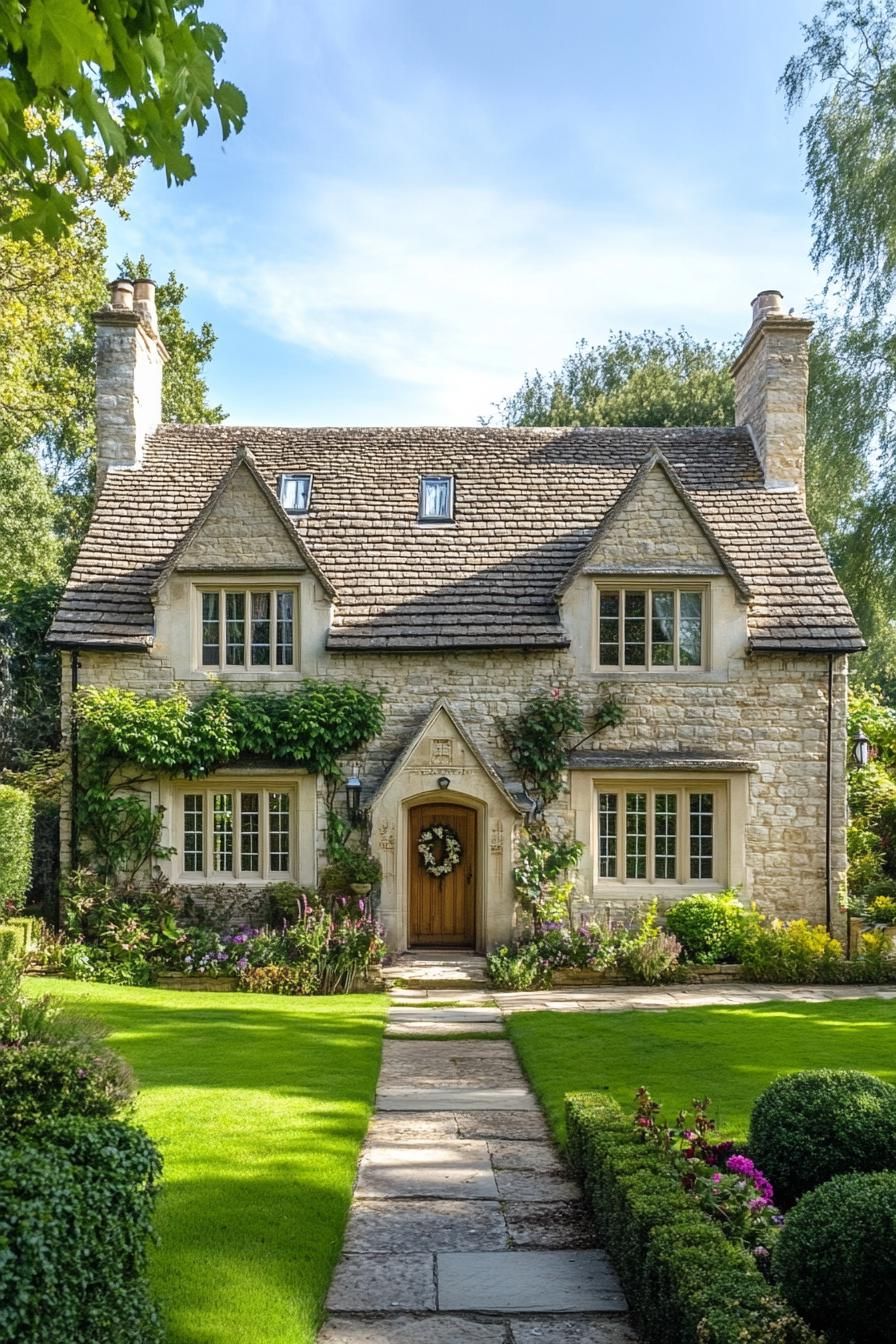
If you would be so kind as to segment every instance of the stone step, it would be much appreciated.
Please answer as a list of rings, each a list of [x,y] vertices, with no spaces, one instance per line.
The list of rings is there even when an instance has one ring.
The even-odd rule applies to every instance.
[[[437,952],[430,954],[407,953],[400,956],[390,965],[383,968],[383,979],[387,987],[395,986],[410,989],[485,989],[489,984],[485,958],[476,954]]]

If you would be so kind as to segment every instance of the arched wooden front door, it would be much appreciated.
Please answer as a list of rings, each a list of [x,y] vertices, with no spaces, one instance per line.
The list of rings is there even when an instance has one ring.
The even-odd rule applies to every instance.
[[[409,944],[413,946],[475,946],[475,924],[477,817],[475,809],[456,804],[439,804],[429,803],[410,808],[408,816],[408,837]],[[449,826],[458,836],[462,853],[461,861],[451,872],[434,878],[425,870],[423,858],[418,849],[421,832],[438,825]]]

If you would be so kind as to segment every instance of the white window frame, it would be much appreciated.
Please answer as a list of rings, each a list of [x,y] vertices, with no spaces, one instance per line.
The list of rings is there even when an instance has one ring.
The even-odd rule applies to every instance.
[[[432,472],[422,473],[419,479],[418,522],[429,526],[434,525],[444,525],[453,523],[455,519],[455,478],[453,474]],[[448,482],[448,514],[428,514],[424,512],[424,506],[426,483],[431,482]]]
[[[620,673],[693,674],[707,671],[709,664],[709,648],[711,592],[710,585],[702,583],[683,583],[676,579],[665,581],[659,577],[649,582],[612,582],[605,579],[594,585],[593,640],[592,662],[595,670],[601,673]],[[654,664],[652,658],[653,594],[668,592],[674,593],[673,638],[673,662],[666,664]],[[699,662],[694,664],[680,662],[680,610],[682,594],[699,594],[701,598],[701,645]],[[625,594],[636,594],[645,597],[645,663],[629,664],[625,662]],[[620,659],[615,663],[601,663],[601,596],[615,594],[619,600],[619,614],[617,618],[617,639]]]
[[[299,676],[299,642],[300,590],[297,585],[285,583],[242,583],[196,582],[194,586],[194,665],[198,671],[207,673]],[[270,660],[266,663],[252,663],[251,658],[251,602],[254,594],[268,595],[270,606]],[[227,595],[240,594],[244,599],[244,660],[238,664],[227,663],[226,604]],[[219,656],[217,663],[205,663],[203,655],[203,599],[206,594],[218,594]],[[293,604],[292,627],[292,662],[277,663],[278,632],[277,602],[278,594],[291,594]]]
[[[313,485],[313,472],[283,472],[278,479],[278,499],[287,514],[291,517],[301,517],[307,515],[310,509]],[[286,505],[283,498],[284,484],[292,480],[303,480],[307,482],[304,508],[291,508]]]
[[[298,837],[299,833],[299,790],[295,779],[262,778],[242,777],[216,777],[180,782],[175,792],[174,811],[174,830],[175,864],[179,882],[216,885],[262,883],[297,880],[299,869]],[[231,871],[217,870],[214,865],[213,825],[215,795],[231,794],[233,811]],[[271,835],[269,801],[272,794],[286,794],[289,798],[289,864],[285,869],[271,867]],[[241,822],[241,798],[243,794],[258,794],[261,823],[259,829],[259,870],[242,869]],[[200,794],[203,800],[203,864],[200,870],[187,870],[186,863],[185,799]]]
[[[593,780],[592,830],[593,878],[595,895],[624,892],[629,895],[659,893],[667,896],[726,889],[730,883],[731,853],[730,788],[727,780],[677,776],[667,778],[653,772],[648,776],[618,778],[607,775]],[[713,877],[690,877],[691,844],[690,799],[692,795],[709,794],[713,796]],[[674,878],[652,876],[656,869],[656,795],[677,794],[676,874]],[[627,794],[647,794],[646,835],[646,877],[628,877],[626,858],[626,798]],[[601,875],[602,857],[601,798],[609,794],[616,794],[616,872],[614,876]]]

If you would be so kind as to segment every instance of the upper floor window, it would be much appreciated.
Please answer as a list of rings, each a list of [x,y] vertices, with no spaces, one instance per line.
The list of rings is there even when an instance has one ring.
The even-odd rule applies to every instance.
[[[419,522],[452,522],[454,514],[454,477],[449,475],[439,475],[437,476],[422,476],[420,483]]]
[[[285,782],[263,787],[250,779],[240,785],[217,783],[192,784],[181,794],[177,822],[182,875],[216,880],[237,879],[284,880],[295,872],[295,844],[296,798],[294,788]]]
[[[662,784],[600,789],[597,793],[597,881],[622,882],[674,882],[679,884],[714,883],[723,871],[724,815],[720,786],[702,785],[692,788]]]
[[[699,669],[704,665],[705,615],[704,590],[663,587],[598,589],[598,664],[600,668],[635,669]]]
[[[264,587],[242,588],[203,588],[199,593],[200,613],[200,661],[203,668],[226,670],[273,670],[293,667],[296,661],[296,590]]]
[[[281,475],[279,479],[279,500],[286,513],[298,515],[307,513],[309,509],[312,479],[311,473],[292,473]]]

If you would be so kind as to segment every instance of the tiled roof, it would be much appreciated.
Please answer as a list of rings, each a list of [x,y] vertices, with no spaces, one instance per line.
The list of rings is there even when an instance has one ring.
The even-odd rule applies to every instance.
[[[749,432],[739,429],[272,428],[169,425],[150,438],[142,469],[110,471],[50,635],[56,643],[140,648],[153,634],[151,587],[239,452],[252,451],[260,476],[275,491],[280,472],[314,472],[311,509],[295,524],[318,568],[338,594],[329,641],[332,650],[561,646],[568,642],[559,619],[556,590],[588,546],[598,525],[650,454],[663,454],[750,592],[749,627],[754,649],[852,651],[863,647],[861,634],[796,494],[765,491]],[[456,520],[448,526],[417,523],[419,475],[442,473],[456,477]]]

